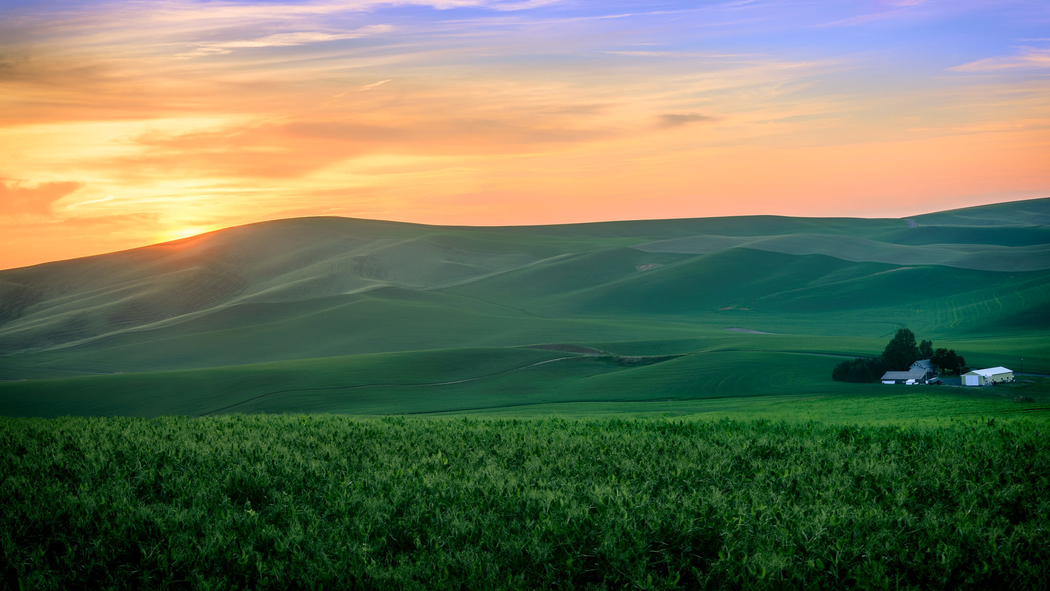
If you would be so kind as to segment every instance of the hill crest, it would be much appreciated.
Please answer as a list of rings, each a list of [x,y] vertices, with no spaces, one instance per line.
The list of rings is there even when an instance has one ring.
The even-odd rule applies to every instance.
[[[773,319],[825,298],[836,298],[845,314],[853,306],[878,306],[868,295],[872,289],[905,289],[882,298],[887,302],[919,301],[922,292],[936,294],[924,307],[935,310],[944,297],[978,307],[992,303],[993,315],[980,322],[1007,321],[1050,302],[1044,273],[1050,269],[1050,198],[962,209],[900,219],[809,218],[766,216],[630,221],[519,227],[455,227],[329,217],[298,218],[256,223],[122,252],[0,271],[0,354],[21,356],[43,351],[75,351],[169,338],[171,347],[155,353],[179,367],[190,331],[220,341],[250,327],[286,326],[261,358],[278,359],[299,354],[286,346],[311,330],[322,345],[312,353],[337,354],[374,347],[411,348],[417,342],[460,343],[454,338],[427,341],[420,326],[404,327],[403,345],[377,333],[328,334],[323,325],[338,325],[350,317],[362,327],[389,314],[392,327],[401,319],[460,318],[461,326],[517,326],[518,318],[533,318],[533,331],[509,327],[504,340],[481,333],[464,340],[471,345],[487,340],[512,345],[546,341],[540,327],[611,314],[627,314],[641,324],[674,313],[693,322],[715,319],[721,310],[758,309]],[[926,287],[888,287],[892,282],[924,275]],[[947,321],[919,315],[933,327]],[[698,288],[703,292],[691,300],[680,299]],[[741,265],[755,273],[737,273]]]

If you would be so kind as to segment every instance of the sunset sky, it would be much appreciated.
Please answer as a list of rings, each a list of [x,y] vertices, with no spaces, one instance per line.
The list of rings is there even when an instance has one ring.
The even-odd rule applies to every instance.
[[[496,225],[754,214],[893,217],[991,202],[1050,196],[1050,3],[1045,0],[583,1],[536,0],[98,1],[0,0],[0,269],[139,246],[249,222],[307,215],[333,215],[442,224]]]

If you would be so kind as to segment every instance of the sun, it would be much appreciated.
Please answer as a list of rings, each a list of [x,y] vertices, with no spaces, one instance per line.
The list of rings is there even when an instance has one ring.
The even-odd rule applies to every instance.
[[[185,227],[167,231],[161,234],[161,242],[167,242],[179,240],[192,237],[209,231],[211,229],[204,227],[196,226],[194,227]]]

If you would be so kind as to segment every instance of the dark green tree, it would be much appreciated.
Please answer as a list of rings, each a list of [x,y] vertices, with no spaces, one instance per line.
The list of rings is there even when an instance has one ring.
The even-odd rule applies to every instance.
[[[834,368],[832,374],[832,379],[835,381],[847,381],[847,379],[851,365],[851,361],[843,361]]]
[[[948,371],[948,350],[945,348],[937,348],[931,358],[931,362],[945,372]]]
[[[950,372],[960,376],[966,366],[965,359],[961,356],[957,355],[955,351],[942,348],[936,349],[931,359],[933,363],[942,369],[944,373]]]
[[[945,366],[946,370],[958,373],[958,369],[959,365],[958,361],[958,357],[954,350],[950,350],[946,356],[945,361]]]
[[[934,352],[933,345],[932,341],[928,340],[923,340],[919,345],[919,351],[920,359],[932,359]]]
[[[881,357],[890,370],[901,371],[907,370],[915,361],[920,359],[920,352],[916,342],[914,333],[909,329],[905,328],[901,328],[887,345]]]
[[[879,358],[856,358],[856,359],[844,361],[837,365],[833,370],[832,376],[833,380],[858,383],[869,383],[880,380],[886,369],[885,363]]]

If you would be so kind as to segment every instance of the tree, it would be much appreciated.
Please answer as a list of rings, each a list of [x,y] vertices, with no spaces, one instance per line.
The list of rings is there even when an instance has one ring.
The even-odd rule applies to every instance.
[[[945,369],[953,372],[958,374],[958,369],[960,365],[958,357],[954,350],[949,350],[945,358]]]
[[[930,358],[932,363],[937,366],[943,370],[947,370],[947,356],[948,350],[945,348],[938,348]]]
[[[901,328],[887,345],[881,357],[890,370],[902,371],[908,370],[915,361],[921,359],[918,345],[917,347],[914,333],[910,330],[906,328]]]
[[[835,381],[847,381],[848,376],[851,363],[850,361],[843,361],[834,368],[832,374],[832,379]]]
[[[933,345],[932,341],[928,340],[923,340],[919,345],[919,351],[920,359],[932,359],[934,352]]]
[[[931,362],[938,366],[946,373],[951,372],[957,375],[961,374],[963,369],[966,367],[965,360],[962,356],[957,355],[955,351],[942,348],[936,350],[931,358]]]

